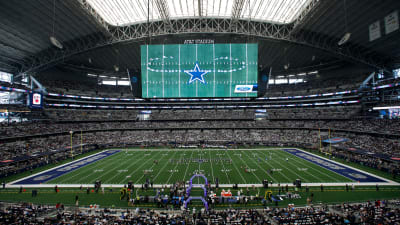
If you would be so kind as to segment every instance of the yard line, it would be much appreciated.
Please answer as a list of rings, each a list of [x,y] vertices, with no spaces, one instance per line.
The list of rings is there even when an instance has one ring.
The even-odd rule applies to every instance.
[[[216,85],[215,74],[215,44],[213,44],[213,76],[214,74],[213,79],[213,97],[217,97],[215,95],[215,90],[216,86],[214,85]]]
[[[243,157],[239,157],[243,163],[248,167],[246,168],[249,168],[248,164],[241,158]],[[260,181],[258,182],[262,182],[262,181],[255,173],[251,173]],[[242,153],[240,150],[240,155]]]
[[[143,155],[133,163],[130,163],[132,164],[125,169],[129,172],[133,166],[134,167],[138,165],[136,163],[140,164],[140,160],[141,162],[146,156],[147,153],[148,155],[148,151],[135,151],[137,152],[141,152]],[[122,183],[123,183],[126,178],[130,178],[128,176],[132,177],[132,174],[119,174],[118,176],[114,176],[110,181],[111,181],[116,178],[117,182]],[[118,181],[118,180],[120,176],[123,180]],[[126,160],[128,163],[131,162],[128,157],[128,160]],[[155,153],[152,151],[156,156],[158,154],[156,153]],[[149,159],[149,160],[154,157],[154,156]],[[148,161],[147,159],[146,162]],[[134,150],[133,152],[135,152]]]
[[[234,162],[228,153],[227,153],[228,157],[232,160],[232,163],[236,169],[243,180],[245,185],[246,183],[247,185],[247,182],[240,171],[239,170],[236,166]],[[228,152],[230,150],[225,150]]]
[[[212,160],[211,153],[210,152],[212,151],[208,151],[210,156],[210,159],[211,171],[213,182],[215,182],[214,173],[213,169]]]
[[[200,150],[200,149],[198,149],[200,153],[200,154],[198,152],[198,157],[200,155],[200,159],[198,159],[198,162],[197,162],[199,166],[198,173],[200,174],[202,173],[200,173],[201,169],[200,165],[201,167],[200,163],[201,164],[200,162],[202,153]],[[200,184],[200,179],[201,178],[197,177],[197,181],[199,181],[196,183]]]
[[[232,97],[232,47],[231,49],[232,45],[231,43],[229,47],[230,57],[230,80],[229,87],[230,97]]]
[[[198,56],[197,52],[198,54],[197,44],[195,45],[196,51],[196,63],[198,63]],[[198,82],[195,83],[196,87],[195,85],[196,89],[196,94],[195,92],[197,98],[198,96]]]
[[[148,85],[149,86],[148,71],[149,71],[148,66],[149,68],[148,61],[148,45],[146,45],[146,97],[149,97],[149,89]]]
[[[180,49],[181,45],[178,45],[178,72],[179,70],[178,75],[178,97],[181,97],[181,78],[180,80],[181,70],[180,55]]]
[[[311,166],[307,166],[306,164],[301,161],[305,160],[298,157],[301,160],[296,160],[295,164],[296,163],[297,163],[307,167],[308,168],[315,170],[315,171],[324,176],[327,176],[334,180],[336,180],[338,182],[342,182],[342,181],[328,174],[324,173],[323,173],[319,170],[313,167],[318,165],[316,165],[311,163]],[[324,182],[324,180],[319,178],[320,177],[317,177],[311,173],[310,174],[307,170],[306,174],[307,173],[314,177],[318,180],[322,181],[323,184]]]
[[[313,167],[319,167],[318,165],[314,164],[311,162],[310,161],[311,165],[310,168],[315,170],[319,173],[323,175],[327,176],[339,182],[343,182],[337,178],[334,177],[328,174],[323,173],[319,170]],[[297,161],[300,163],[301,163],[301,161],[305,160],[301,158],[300,158],[301,159]],[[336,172],[328,170],[328,171],[332,172],[336,174]],[[294,155],[294,156],[298,158],[300,157],[298,157]],[[322,179],[322,183],[324,182]],[[282,152],[283,154],[283,151]]]
[[[281,171],[276,171],[278,172],[285,178],[286,178],[289,183],[290,183],[293,181],[288,177],[284,174],[286,173],[284,173]],[[263,160],[263,162],[264,162],[269,166],[271,166],[271,169],[273,167],[272,164],[268,163],[268,160]],[[266,154],[263,153],[264,150],[259,151],[264,155],[265,158]],[[281,183],[275,180],[273,181],[276,182]]]
[[[91,177],[94,176],[96,180],[101,180],[100,178],[109,173],[115,171],[115,164],[118,164],[119,160],[111,160],[111,162],[109,161],[108,160],[109,165],[108,163],[105,167],[98,167],[100,168],[104,171],[103,172],[99,177],[94,173],[93,172],[88,174],[89,175],[79,177],[75,182],[76,183],[83,183],[80,181],[85,181],[89,176],[89,179],[87,179],[86,183],[92,183],[92,181],[88,181],[92,179]],[[105,184],[107,182],[101,182]],[[112,161],[114,163],[111,163]],[[87,170],[90,171],[92,170]],[[109,168],[111,169],[108,169]]]
[[[79,175],[85,174],[85,173],[89,172],[89,168],[90,170],[93,166],[94,168],[100,165],[106,164],[111,158],[105,157],[107,158],[103,158],[104,161],[101,160],[90,164],[80,168],[77,170],[71,171],[59,177],[61,179],[59,182],[54,182],[57,183],[68,183],[68,181]],[[116,156],[115,159],[119,159],[123,157],[122,156],[118,156],[119,155],[117,154],[113,156]],[[62,180],[63,176],[67,176],[64,179],[63,178]],[[52,180],[56,180],[55,181],[58,179],[56,178]],[[66,175],[70,174],[69,175],[69,176]],[[115,157],[111,157],[113,158]]]
[[[200,173],[200,164],[198,160],[198,166],[199,170],[198,168],[198,173]],[[197,178],[197,184],[201,183],[200,182],[200,178],[198,176]],[[199,151],[199,149],[197,149],[197,156],[198,158],[200,154],[198,153]]]
[[[152,159],[156,157],[155,156],[159,155],[162,151],[157,152],[159,153],[154,154],[151,158],[147,160],[133,171],[133,172],[128,175],[131,176],[139,169],[145,165],[146,165],[147,162]],[[127,178],[127,177],[123,179],[121,183],[125,183],[124,182]]]
[[[194,151],[191,151],[191,155],[188,161],[188,166],[186,168],[185,173],[183,179],[185,182],[186,175],[188,170],[190,166],[191,161],[190,163],[191,160],[190,160],[192,157]]]
[[[165,84],[164,79],[164,56],[165,58],[164,47],[166,46],[162,45],[162,52],[163,50],[162,55],[163,53],[162,60],[162,97],[166,96],[165,95],[165,89],[164,85],[165,87],[164,82]]]
[[[246,85],[248,85],[248,46],[247,42],[245,46],[246,48]],[[247,98],[248,94],[246,91],[246,96]]]
[[[255,161],[253,159],[253,163],[257,165],[261,170],[265,170],[264,171],[273,181],[275,184],[277,182],[276,179],[273,178],[267,171],[268,170],[266,170],[262,167]],[[245,152],[247,151],[242,151]],[[249,158],[251,157],[250,155]]]
[[[97,178],[94,179],[98,180],[102,180],[100,178],[104,177],[105,175],[111,173],[109,172],[114,172],[115,170],[114,164],[116,164],[120,161],[118,160],[113,160],[109,159],[108,161],[114,162],[107,165],[106,167],[102,168],[104,172],[98,177],[96,177],[98,175],[91,173],[90,173],[86,176],[81,177],[75,182],[80,183],[79,181],[84,180],[88,177],[89,177],[93,175]],[[122,152],[118,153],[122,155],[122,158],[124,154]],[[88,182],[86,183],[93,183],[93,181]],[[126,162],[122,164],[124,165],[128,162]],[[105,184],[107,183],[105,182],[101,182]],[[110,167],[111,167],[111,169],[107,169]],[[103,162],[106,163],[108,162]]]
[[[156,179],[159,175],[164,169],[168,164],[168,163],[166,160],[164,165],[157,174],[153,179],[152,177],[152,180],[156,180]],[[173,159],[175,155],[176,155],[177,151],[174,151],[174,153],[172,157]],[[167,151],[170,152],[172,151]]]
[[[296,178],[296,176],[301,178],[302,180],[306,182],[310,182],[310,180],[306,179],[298,174],[295,173],[291,170],[285,166],[284,167],[285,162],[285,160],[278,157],[278,160],[280,160],[284,161],[284,163],[279,164],[286,169],[291,173],[295,175]],[[287,157],[286,155],[283,157]],[[280,150],[281,152],[283,151],[281,150]]]
[[[135,165],[138,162],[142,160],[144,157],[145,159],[145,154],[147,153],[143,153],[141,158],[140,156],[137,160],[133,161],[135,162],[133,163],[129,160],[129,157],[128,160],[125,160],[127,161],[116,168],[119,168],[123,166],[125,166],[125,164],[130,163],[131,163],[133,164],[131,165]],[[112,181],[113,179],[122,175],[123,177],[124,175],[116,173],[119,175],[116,175],[110,178],[103,182],[103,183],[107,184],[108,181]],[[127,169],[126,167],[127,171],[129,171],[129,167],[130,168],[129,166]],[[110,172],[112,172],[110,171],[105,174],[108,174]],[[114,170],[116,169],[113,170],[111,171],[116,171]]]
[[[172,172],[169,177],[166,183],[166,184],[170,184],[168,183],[172,176],[173,176],[174,172]],[[184,155],[184,154],[181,153],[181,157],[180,157],[179,161],[181,161]],[[173,170],[176,170],[177,166],[178,168],[178,164],[177,162]]]
[[[228,180],[228,183],[231,183],[228,173],[227,174],[226,169],[222,160],[221,161],[221,157],[218,155],[218,156],[220,160],[221,165],[222,163],[223,169],[224,170]],[[218,153],[219,155],[219,151],[217,151],[217,155]]]

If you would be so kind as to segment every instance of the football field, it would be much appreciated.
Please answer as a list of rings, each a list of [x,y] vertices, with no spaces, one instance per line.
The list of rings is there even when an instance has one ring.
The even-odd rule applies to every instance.
[[[302,183],[314,184],[355,183],[382,183],[390,181],[384,179],[303,151],[298,149],[213,149],[132,149],[126,150],[107,150],[48,170],[13,182],[14,185],[55,185],[69,185],[92,184],[97,180],[101,180],[102,184],[121,186],[131,181],[138,186],[145,183],[147,179],[156,185],[165,184],[172,184],[178,181],[187,181],[195,174],[204,174],[213,185],[218,178],[219,185],[230,185],[234,184],[249,185],[261,185],[263,180],[271,181],[275,184],[292,184],[294,180],[301,179]],[[204,183],[203,179],[195,178],[192,183]]]
[[[244,92],[235,92],[236,85],[256,85],[258,81],[258,48],[257,44],[186,44],[182,45],[141,45],[141,72],[142,98],[181,98],[204,97],[257,97],[257,91]]]

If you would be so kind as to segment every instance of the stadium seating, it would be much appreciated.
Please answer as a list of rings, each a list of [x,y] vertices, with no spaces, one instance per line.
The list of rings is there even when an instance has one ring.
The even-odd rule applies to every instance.
[[[2,0],[0,7],[0,224],[153,224],[211,225],[344,224],[400,224],[400,0],[377,1],[267,0],[45,0],[36,1]]]
[[[8,203],[2,206],[0,210],[0,223],[7,224],[20,224],[24,223],[35,224],[79,224],[83,223],[94,224],[207,224],[306,224],[396,224],[400,222],[399,200],[377,200],[374,202],[367,202],[348,204],[329,205],[319,206],[297,207],[254,209],[233,209],[202,211],[163,211],[136,209],[127,209],[129,210],[100,208],[95,209],[87,208],[81,208],[77,211],[75,208],[60,206],[38,205],[23,203]]]
[[[7,137],[0,148],[3,152],[1,160],[10,160],[20,156],[28,156],[34,158],[20,163],[8,163],[0,166],[3,176],[12,174],[22,169],[36,167],[42,158],[32,157],[70,146],[70,138],[69,131],[74,130],[73,145],[80,145],[80,133],[82,129],[82,143],[87,144],[93,144],[118,146],[125,145],[171,145],[171,143],[190,144],[208,143],[213,144],[223,144],[230,143],[252,145],[285,146],[304,147],[314,149],[319,148],[319,127],[323,130],[321,139],[328,139],[327,129],[332,129],[332,136],[347,138],[348,142],[337,144],[332,147],[338,150],[335,154],[339,157],[358,162],[388,171],[392,171],[396,168],[395,164],[384,161],[371,157],[365,157],[355,154],[348,154],[345,149],[353,148],[362,149],[375,153],[385,154],[394,157],[400,157],[400,143],[396,137],[385,136],[385,134],[395,134],[400,132],[400,121],[394,120],[349,120],[345,118],[338,119],[341,113],[346,115],[353,111],[358,111],[358,106],[332,108],[288,109],[273,110],[269,111],[269,115],[278,115],[270,120],[254,121],[254,110],[192,110],[168,110],[154,111],[150,121],[137,121],[137,111],[75,110],[45,110],[51,121],[28,123],[4,123],[0,125],[0,133],[3,137]],[[65,158],[71,156],[67,150],[54,155],[50,160]],[[327,120],[309,119],[315,118],[314,114],[331,118]],[[25,136],[32,136],[28,139],[20,138]]]
[[[269,85],[266,94],[263,96],[268,97],[293,96],[302,96],[316,94],[338,92],[348,90],[354,90],[359,88],[361,84],[362,80],[361,81],[359,77],[358,80],[354,80],[350,82],[345,80],[332,80],[326,81],[312,80],[306,83],[290,84]]]
[[[315,120],[320,119],[350,119],[359,115],[361,107],[357,105],[353,106],[338,106],[309,108],[275,108],[267,109],[267,119],[309,119],[311,118]],[[225,119],[237,119],[246,120],[254,119],[255,109],[233,109],[203,110],[192,109],[188,110],[151,110],[151,120],[192,120],[196,121],[204,119],[222,120]],[[78,109],[74,110],[62,109],[49,109],[45,111],[49,118],[56,121],[86,121],[95,120],[99,121],[104,120],[136,120],[140,111],[136,110],[84,110]]]

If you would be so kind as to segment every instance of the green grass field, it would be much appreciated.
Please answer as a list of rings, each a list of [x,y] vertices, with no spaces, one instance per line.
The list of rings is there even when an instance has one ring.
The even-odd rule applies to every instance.
[[[177,181],[187,181],[196,173],[204,174],[213,184],[217,177],[220,184],[261,184],[264,179],[271,180],[275,183],[291,183],[296,179],[301,179],[303,183],[334,183],[353,182],[350,179],[278,149],[258,150],[203,150],[199,149],[191,150],[167,149],[154,149],[152,150],[134,150],[122,151],[113,155],[63,175],[47,182],[47,184],[92,184],[96,180],[101,180],[103,184],[125,184],[131,180],[136,184],[144,183],[147,178],[151,180],[156,184],[171,184]],[[203,182],[199,179],[195,179],[194,183]],[[274,172],[269,173],[270,169]]]
[[[141,68],[142,98],[174,98],[205,97],[256,97],[258,92],[246,93],[234,93],[235,85],[250,85],[257,84],[258,73],[257,66],[258,49],[257,44],[186,44],[182,45],[141,45]],[[204,72],[201,80],[192,80],[189,71],[195,69],[196,61],[200,71]]]
[[[18,189],[0,189],[0,200],[8,202],[29,202],[39,204],[51,204],[62,203],[69,206],[75,206],[75,196],[79,195],[80,206],[88,206],[91,204],[97,204],[103,207],[125,207],[132,208],[126,200],[121,201],[119,192],[120,188],[113,188],[112,192],[110,188],[106,188],[104,194],[100,191],[99,193],[91,192],[87,195],[85,189],[81,190],[78,188],[61,188],[59,193],[55,193],[53,188],[43,188],[38,190],[38,197],[31,197],[31,189],[27,188],[24,192],[20,193]],[[348,202],[373,201],[377,199],[397,199],[400,195],[400,186],[391,187],[387,186],[380,189],[380,191],[376,191],[374,187],[358,187],[353,191],[347,191],[342,187],[326,187],[324,192],[320,192],[319,187],[311,187],[308,193],[304,188],[297,192],[301,195],[301,199],[286,199],[279,203],[279,207],[287,207],[287,204],[294,204],[297,206],[306,205],[306,199],[312,192],[314,195],[314,204],[324,203],[325,204],[339,204],[343,202]],[[252,208],[263,207],[261,201],[250,201],[248,205],[238,204],[231,204],[233,205],[223,204],[217,205],[217,209],[221,209],[229,207],[248,208]],[[135,195],[145,196],[146,195],[150,196],[156,193],[153,189],[147,190],[136,189]],[[254,196],[258,193],[263,196],[265,188],[257,188],[254,190],[250,187],[250,194]],[[158,206],[154,203],[138,203],[132,207],[148,207],[155,208]],[[201,203],[196,202],[190,207],[204,207]],[[278,194],[277,188],[270,188],[274,195]],[[203,192],[197,189],[192,193],[199,195]],[[268,207],[275,207],[275,203],[268,203]],[[288,189],[293,192],[296,191],[291,187]],[[234,194],[238,190],[233,190]]]
[[[290,154],[277,148],[260,148],[249,150],[241,149],[217,150],[205,149],[175,149],[153,148],[151,149],[136,149],[122,150],[117,153],[68,173],[47,182],[47,184],[80,184],[75,187],[61,187],[59,193],[55,193],[53,188],[40,187],[40,188],[24,186],[22,193],[19,193],[19,188],[12,188],[0,189],[0,200],[10,202],[29,202],[41,204],[55,204],[59,202],[73,207],[76,194],[78,194],[81,206],[87,206],[91,204],[98,204],[104,207],[131,207],[126,200],[121,202],[118,185],[125,184],[131,179],[135,184],[143,184],[146,178],[152,179],[155,184],[170,184],[176,181],[188,180],[195,173],[203,173],[213,182],[217,176],[221,184],[260,184],[262,179],[272,180],[276,183],[291,183],[299,177],[305,183],[335,183],[352,182],[350,179]],[[279,207],[284,207],[288,204],[305,205],[307,197],[314,193],[314,204],[327,203],[355,202],[379,199],[390,199],[399,198],[400,186],[382,186],[379,191],[375,191],[375,186],[356,186],[355,191],[346,191],[345,186],[326,186],[322,193],[319,186],[313,187],[307,193],[305,187],[297,191],[293,186],[289,186],[289,191],[300,193],[301,199],[285,199],[279,203]],[[91,189],[96,179],[101,179],[103,184],[117,184],[105,188],[105,193],[95,193],[93,189],[87,195],[85,185],[83,189],[77,188],[82,184],[90,184]],[[278,187],[271,187],[267,189],[260,187],[249,187],[250,195],[256,195],[263,196],[266,190],[271,190],[275,196],[279,194]],[[242,204],[219,204],[216,208],[239,207],[263,207],[261,201],[253,200],[246,206]],[[137,188],[134,194],[136,196],[155,195],[156,189],[145,190]],[[141,202],[132,207],[146,207],[156,208],[158,204]],[[196,188],[191,192],[194,196],[202,194],[202,189]],[[33,189],[38,190],[38,197],[32,197],[30,193]],[[191,207],[203,207],[201,203],[195,202]],[[175,161],[184,159],[188,161],[181,163]],[[268,206],[274,207],[275,203],[267,203]],[[266,171],[275,170],[271,175]],[[380,175],[378,171],[368,171]],[[42,170],[34,170],[34,174]],[[200,182],[196,178],[193,183]],[[248,167],[248,173],[243,169]],[[230,188],[236,195],[236,190]],[[22,175],[13,179],[20,178]]]

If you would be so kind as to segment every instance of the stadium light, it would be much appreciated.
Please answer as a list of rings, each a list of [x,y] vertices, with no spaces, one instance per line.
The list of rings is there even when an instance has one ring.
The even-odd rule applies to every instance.
[[[344,35],[340,40],[338,43],[339,46],[341,46],[348,42],[351,36],[351,34],[352,33],[348,32],[348,28],[347,13],[346,4],[346,0],[344,0],[344,15],[345,25],[345,29],[346,33]]]
[[[60,43],[62,42],[60,42],[53,36],[50,37],[50,42],[56,47],[60,49],[63,49],[63,45]]]
[[[50,42],[56,47],[60,49],[63,49],[63,45],[61,43],[55,36],[55,20],[56,16],[55,12],[56,8],[55,6],[56,2],[54,0],[53,5],[53,21],[52,25],[53,27],[52,32],[52,36],[50,36]]]
[[[339,46],[344,45],[346,43],[347,43],[351,36],[351,33],[348,32],[346,33],[345,34],[338,43]]]
[[[392,109],[396,109],[400,108],[400,106],[388,106],[384,107],[373,107],[373,110],[377,110]]]

